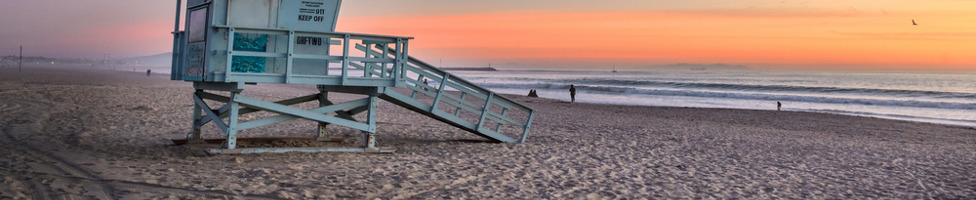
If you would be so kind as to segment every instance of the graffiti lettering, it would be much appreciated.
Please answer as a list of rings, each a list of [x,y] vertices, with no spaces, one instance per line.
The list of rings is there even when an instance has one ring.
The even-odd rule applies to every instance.
[[[323,38],[319,37],[311,37],[303,36],[299,36],[297,37],[296,38],[296,43],[300,45],[308,45],[321,46],[323,41]]]
[[[203,69],[201,68],[188,68],[186,74],[188,76],[202,76],[203,74]]]

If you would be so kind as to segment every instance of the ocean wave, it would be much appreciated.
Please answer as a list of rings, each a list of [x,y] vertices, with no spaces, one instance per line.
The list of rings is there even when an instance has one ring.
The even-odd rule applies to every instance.
[[[496,88],[501,88],[522,89],[569,89],[569,84],[542,83],[477,83],[475,84],[483,87]]]
[[[883,99],[835,97],[780,94],[757,93],[751,92],[733,92],[717,91],[695,90],[648,89],[628,87],[583,86],[576,86],[578,90],[617,94],[623,93],[626,94],[680,96],[744,99],[757,100],[784,101],[810,102],[817,103],[844,104],[876,105],[885,106],[917,107],[976,110],[976,103],[964,103],[937,101],[915,100]]]
[[[564,80],[524,79],[519,79],[512,82],[504,83],[478,83],[486,87],[506,88],[529,89],[568,89],[569,84],[614,87],[653,87],[682,89],[705,90],[755,91],[762,92],[795,92],[811,94],[853,94],[873,96],[916,97],[924,97],[946,99],[971,99],[976,98],[976,93],[969,93],[913,90],[895,89],[857,88],[808,86],[772,85],[738,84],[714,83],[675,82],[669,81],[629,80],[601,79],[578,79]]]
[[[848,104],[871,105],[890,106],[936,108],[957,109],[976,110],[976,103],[964,103],[939,101],[886,99],[854,98],[802,95],[759,93],[755,92],[733,91],[709,90],[669,89],[654,89],[630,87],[587,85],[576,85],[577,90],[581,92],[589,92],[611,94],[634,95],[686,96],[697,97],[742,99],[755,100],[786,101],[839,104]],[[482,85],[491,88],[520,88],[563,90],[568,89],[569,85],[562,84],[540,83],[487,83]]]
[[[889,114],[869,112],[861,112],[844,110],[832,109],[798,109],[812,112],[831,113],[841,114],[845,115],[866,116],[871,116],[884,118],[897,119],[901,119],[915,121],[927,121],[932,122],[932,121],[945,123],[952,124],[964,125],[969,124],[976,124],[976,120],[958,119],[948,118],[930,117],[914,115],[900,114]]]

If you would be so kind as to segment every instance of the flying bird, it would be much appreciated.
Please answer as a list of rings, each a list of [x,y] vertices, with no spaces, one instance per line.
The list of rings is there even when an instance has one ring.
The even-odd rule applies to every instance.
[[[918,25],[914,20],[913,18],[912,20],[912,25],[917,26]]]

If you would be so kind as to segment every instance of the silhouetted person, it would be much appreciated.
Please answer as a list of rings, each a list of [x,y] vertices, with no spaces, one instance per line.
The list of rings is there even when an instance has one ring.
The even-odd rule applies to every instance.
[[[529,91],[528,97],[538,97],[537,91],[533,89]]]
[[[428,79],[424,78],[423,83],[424,84],[426,85],[423,87],[425,91],[428,91],[428,88],[425,86],[429,85],[427,80]]]
[[[571,84],[569,89],[571,97],[571,102],[575,102],[576,89],[575,88],[573,84]]]
[[[777,111],[780,111],[782,106],[781,102],[777,101]]]
[[[149,70],[148,68],[146,74],[148,76],[150,76],[151,72],[150,68]]]

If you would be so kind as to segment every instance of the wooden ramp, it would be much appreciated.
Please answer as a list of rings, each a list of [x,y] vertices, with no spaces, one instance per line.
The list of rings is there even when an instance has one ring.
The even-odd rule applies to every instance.
[[[525,142],[535,112],[533,109],[470,82],[412,57],[408,57],[407,62],[403,67],[404,83],[398,87],[384,87],[378,88],[379,98],[470,132],[496,142]],[[374,57],[386,57],[393,56],[398,50],[378,44],[376,46],[362,45],[357,45],[356,49],[365,52]],[[388,69],[374,63],[360,65],[352,65],[358,70],[369,70],[366,74],[388,74],[392,72],[379,70]],[[359,89],[341,86],[321,86],[326,91],[354,93]],[[385,48],[387,54],[377,51]]]
[[[432,67],[411,57],[408,69],[416,73],[420,83],[414,79],[409,79],[413,84],[407,87],[408,91],[392,89],[386,89],[379,97],[384,100],[388,101],[494,141],[503,142],[524,142],[527,136],[534,113],[532,109],[485,89],[472,84],[459,77],[454,77],[450,74]],[[423,78],[438,80],[437,88],[422,82]]]

